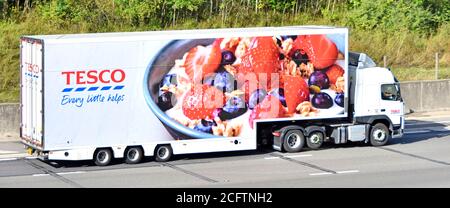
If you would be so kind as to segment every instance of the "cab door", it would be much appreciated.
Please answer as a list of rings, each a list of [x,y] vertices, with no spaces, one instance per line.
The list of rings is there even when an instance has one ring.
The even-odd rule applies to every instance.
[[[403,100],[401,96],[400,87],[399,83],[383,83],[385,84],[381,84],[381,93],[380,108],[379,112],[380,114],[384,114],[389,117],[392,122],[393,126],[401,125],[405,122],[401,119],[403,119],[404,111],[404,107]]]

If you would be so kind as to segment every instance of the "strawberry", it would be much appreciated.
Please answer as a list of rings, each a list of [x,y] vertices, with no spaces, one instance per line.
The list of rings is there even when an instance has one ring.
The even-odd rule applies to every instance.
[[[239,66],[239,73],[257,73],[255,74],[258,78],[260,73],[265,73],[269,81],[271,73],[277,73],[280,67],[279,64],[279,50],[273,41],[272,37],[256,37],[252,39],[252,40],[248,49],[245,54],[241,58],[241,63]]]
[[[214,41],[213,44],[206,47],[202,46],[197,46],[191,49],[187,54],[184,65],[186,73],[194,83],[200,83],[204,77],[208,74],[213,73],[219,67],[221,62],[221,58],[220,41]]]
[[[328,68],[327,72],[326,70],[326,75],[328,76],[330,83],[331,84],[335,85],[336,83],[337,78],[343,76],[344,74],[344,70],[338,65],[335,64]]]
[[[295,51],[296,49],[300,49],[305,51],[310,61],[316,69],[323,69],[328,67],[332,65],[336,60],[338,55],[338,51],[335,43],[330,40],[324,35],[302,35],[297,37],[293,44],[293,49],[290,51]]]
[[[299,76],[288,75],[284,75],[283,77],[284,83],[284,93],[288,110],[288,113],[293,113],[296,111],[296,107],[301,103],[305,101],[309,101],[309,89],[307,84],[304,79],[303,79]]]
[[[208,118],[212,119],[214,116],[214,110],[217,108],[222,108],[224,103],[225,96],[224,96],[223,92],[214,87],[206,85],[194,85],[186,94],[183,100],[182,109],[184,115],[191,119],[204,119]]]
[[[276,118],[285,117],[286,111],[284,107],[282,105],[279,99],[271,95],[267,95],[262,102],[257,105],[256,106],[252,111],[249,117],[249,123],[251,128],[253,128],[253,124],[254,120],[259,119],[265,119]]]

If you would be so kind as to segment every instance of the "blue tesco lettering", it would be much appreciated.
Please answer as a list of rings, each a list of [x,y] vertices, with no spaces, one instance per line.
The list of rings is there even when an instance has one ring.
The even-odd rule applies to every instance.
[[[126,95],[121,94],[123,95],[120,95],[116,93],[117,94],[109,94],[108,97],[107,101],[114,102],[118,103],[124,101],[124,96]]]
[[[76,97],[70,97],[69,95],[65,95],[62,97],[61,104],[61,105],[72,104],[73,104],[77,107],[82,107],[84,102],[84,98]]]

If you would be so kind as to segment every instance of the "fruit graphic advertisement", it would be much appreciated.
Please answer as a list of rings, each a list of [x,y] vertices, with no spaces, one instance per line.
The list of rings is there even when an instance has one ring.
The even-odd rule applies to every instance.
[[[345,100],[347,93],[347,60],[346,34],[341,33],[328,34],[283,35],[248,37],[232,37],[209,39],[175,40],[163,49],[150,65],[154,72],[149,78],[156,77],[156,81],[148,81],[148,88],[158,109],[160,120],[164,122],[169,120],[172,124],[166,126],[172,132],[182,128],[193,133],[188,138],[227,137],[243,137],[254,133],[255,121],[308,119],[344,115],[345,109]]]

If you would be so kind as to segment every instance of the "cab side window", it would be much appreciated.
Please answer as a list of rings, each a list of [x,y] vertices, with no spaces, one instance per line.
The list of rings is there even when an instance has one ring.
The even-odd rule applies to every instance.
[[[381,98],[384,100],[388,100],[395,101],[400,100],[399,90],[397,85],[393,84],[382,84],[381,87]]]

